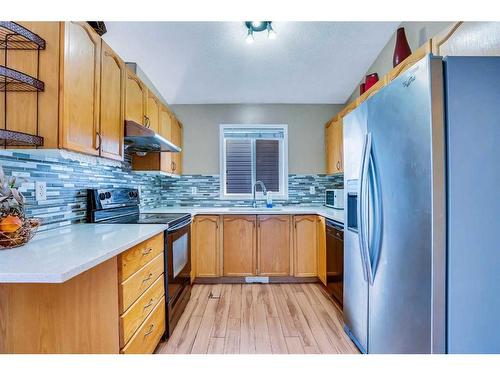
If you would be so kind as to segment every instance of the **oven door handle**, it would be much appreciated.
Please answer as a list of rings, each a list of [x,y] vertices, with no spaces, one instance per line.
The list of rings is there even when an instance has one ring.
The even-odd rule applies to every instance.
[[[190,216],[190,218],[179,223],[171,227],[168,227],[167,229],[168,233],[170,233],[178,230],[190,225],[192,223],[192,219]]]

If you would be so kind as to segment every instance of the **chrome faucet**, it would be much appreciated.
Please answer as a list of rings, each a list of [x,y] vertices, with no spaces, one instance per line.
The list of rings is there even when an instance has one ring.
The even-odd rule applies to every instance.
[[[263,182],[259,180],[255,182],[253,186],[253,200],[252,207],[255,208],[257,207],[256,198],[256,186],[259,185],[261,186],[263,193],[264,196],[268,195],[267,194],[267,190]]]

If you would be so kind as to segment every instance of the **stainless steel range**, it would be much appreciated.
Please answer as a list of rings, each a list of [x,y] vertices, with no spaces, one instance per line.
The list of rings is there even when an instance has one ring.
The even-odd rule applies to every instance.
[[[186,213],[152,214],[141,214],[139,208],[139,194],[137,189],[120,188],[118,189],[89,189],[87,193],[87,221],[91,223],[120,224],[166,224],[167,228],[164,235],[165,285],[166,309],[166,336],[169,337],[183,312],[191,294],[190,277],[191,270],[190,247],[190,225],[192,221],[191,215]]]

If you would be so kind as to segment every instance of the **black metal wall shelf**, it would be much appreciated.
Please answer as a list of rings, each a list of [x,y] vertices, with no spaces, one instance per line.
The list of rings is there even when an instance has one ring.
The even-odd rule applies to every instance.
[[[45,49],[45,40],[41,38],[41,37],[22,26],[12,21],[0,21],[0,49],[27,50],[36,50]]]
[[[0,65],[0,92],[40,92],[44,90],[44,82],[41,81],[33,77],[13,69]]]
[[[6,130],[0,129],[0,138],[2,145],[6,147],[19,146],[43,146],[43,137],[35,135],[10,130]]]
[[[26,146],[43,146],[44,139],[40,136],[8,129],[8,94],[12,92],[18,92],[27,93],[32,92],[36,94],[36,132],[38,135],[39,118],[38,114],[39,110],[39,106],[38,93],[44,91],[44,82],[38,80],[40,56],[40,51],[45,49],[47,43],[41,37],[17,23],[9,21],[0,21],[0,51],[3,51],[3,65],[0,65],[0,91],[3,95],[4,106],[3,111],[3,123],[4,129],[0,129],[0,143],[3,147]],[[22,72],[8,67],[9,60],[8,55],[9,50],[27,51],[26,58],[36,58],[36,78]],[[22,108],[16,108],[17,112]],[[35,52],[35,56],[30,54]]]

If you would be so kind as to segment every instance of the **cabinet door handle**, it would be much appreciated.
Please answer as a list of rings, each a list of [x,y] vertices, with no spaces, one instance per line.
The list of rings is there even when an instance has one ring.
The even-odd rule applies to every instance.
[[[149,326],[149,330],[144,334],[145,337],[149,335],[153,332],[154,328],[154,324],[152,324]]]
[[[145,305],[144,305],[143,309],[145,309],[149,307],[153,304],[154,300],[152,297],[149,302]]]
[[[98,144],[95,148],[96,150],[100,150],[102,145],[102,137],[100,133],[101,132],[96,132],[97,140],[98,140]]]
[[[152,252],[152,248],[149,248],[145,250],[142,252],[143,257],[144,256],[145,256],[151,253]]]
[[[150,274],[145,278],[144,278],[142,282],[144,283],[145,282],[151,279],[153,275],[152,273],[148,273]]]
[[[149,117],[145,115],[144,118],[144,125],[146,128],[150,128],[150,121]]]
[[[337,161],[336,167],[337,165],[337,170],[340,170],[340,161]]]

